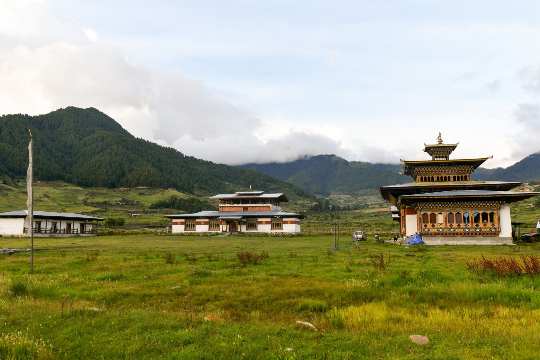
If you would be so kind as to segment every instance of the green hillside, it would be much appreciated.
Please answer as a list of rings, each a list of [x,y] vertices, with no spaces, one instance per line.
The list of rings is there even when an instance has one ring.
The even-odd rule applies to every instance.
[[[35,172],[38,179],[48,181],[62,181],[83,186],[115,188],[145,186],[160,188],[172,188],[185,193],[208,195],[218,192],[226,192],[248,189],[250,185],[258,189],[284,192],[291,198],[305,197],[304,193],[295,187],[254,171],[223,165],[201,160],[185,155],[174,149],[165,147],[134,137],[110,117],[93,108],[84,109],[69,107],[40,116],[18,115],[5,115],[0,118],[0,180],[21,178],[25,176],[27,163],[28,127],[32,130],[34,138],[35,160]]]

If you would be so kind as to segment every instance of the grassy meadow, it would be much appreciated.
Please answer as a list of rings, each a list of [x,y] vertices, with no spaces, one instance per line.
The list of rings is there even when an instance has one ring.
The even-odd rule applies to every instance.
[[[528,276],[499,278],[494,275],[471,273],[467,268],[467,260],[480,257],[540,255],[540,245],[485,247],[408,247],[368,242],[354,247],[343,237],[338,251],[331,251],[332,236],[264,237],[236,236],[179,236],[143,234],[87,238],[37,239],[36,273],[28,275],[28,254],[0,255],[0,359],[237,359],[536,359],[540,350],[540,277]],[[27,247],[27,239],[0,239],[3,247]],[[429,336],[429,344],[422,346],[412,343],[408,337],[414,334]],[[309,322],[317,329],[297,324],[297,320]]]

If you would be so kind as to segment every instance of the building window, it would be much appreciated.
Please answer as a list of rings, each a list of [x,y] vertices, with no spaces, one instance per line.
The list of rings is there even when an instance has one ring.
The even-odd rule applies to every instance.
[[[42,222],[40,221],[35,221],[35,231],[39,233],[40,231],[41,233]]]
[[[271,225],[271,230],[283,230],[283,222],[281,218],[272,218]]]
[[[257,229],[257,219],[253,218],[249,218],[248,220],[247,218],[246,229],[248,231],[256,231]]]
[[[468,225],[469,223],[470,225],[470,213],[467,211],[465,211],[463,215],[463,223]]]
[[[455,218],[453,213],[449,212],[447,217],[447,221],[449,224],[453,224],[455,222]]]
[[[489,216],[487,212],[482,212],[481,216],[482,222],[483,224],[487,224],[489,220]]]
[[[436,224],[437,220],[437,215],[435,213],[431,213],[429,217],[429,222],[432,224]]]
[[[490,212],[489,215],[489,221],[491,224],[495,224],[495,214],[494,212]]]
[[[184,230],[187,231],[195,231],[196,229],[196,220],[194,219],[186,219],[185,222],[185,226]]]
[[[51,232],[53,233],[57,233],[58,229],[57,224],[57,222],[52,222],[51,225]]]
[[[463,218],[461,213],[459,212],[458,211],[455,215],[455,223],[458,224],[462,224],[463,222]]]
[[[220,231],[220,223],[219,219],[210,219],[209,222],[209,231]]]
[[[423,213],[422,216],[422,223],[424,224],[428,224],[429,222],[429,217],[428,213]]]
[[[474,224],[479,224],[480,222],[480,214],[476,209],[473,213],[473,218]]]

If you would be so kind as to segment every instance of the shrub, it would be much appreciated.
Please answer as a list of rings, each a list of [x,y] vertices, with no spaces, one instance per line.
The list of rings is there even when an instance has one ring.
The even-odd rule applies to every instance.
[[[215,206],[209,202],[192,197],[188,198],[185,198],[173,195],[167,199],[160,200],[150,205],[150,208],[155,209],[171,209],[182,210],[188,212],[196,212],[204,210],[214,210]]]
[[[21,297],[27,295],[29,291],[27,283],[21,280],[13,280],[11,283],[9,288],[9,292],[12,296],[17,297]]]
[[[244,267],[251,264],[252,265],[256,265],[260,263],[269,257],[269,254],[265,251],[263,251],[259,254],[252,252],[247,251],[237,252],[237,257],[242,267]]]
[[[321,300],[311,299],[302,299],[298,302],[297,309],[299,311],[316,312],[321,313],[325,312],[328,310],[328,306],[326,302]]]
[[[110,227],[114,227],[121,226],[125,225],[125,219],[123,218],[116,218],[110,217],[112,218],[107,218],[104,223],[105,226]]]
[[[165,263],[168,264],[175,264],[176,262],[176,257],[173,253],[169,252],[168,252],[164,254]]]
[[[470,260],[472,261],[467,262],[467,267],[471,272],[478,273],[486,273],[484,272],[492,273],[500,277],[527,275],[536,275],[540,274],[540,258],[536,256],[531,255],[529,256],[521,256],[520,258],[508,257],[502,257],[490,259],[483,256],[481,258]]]

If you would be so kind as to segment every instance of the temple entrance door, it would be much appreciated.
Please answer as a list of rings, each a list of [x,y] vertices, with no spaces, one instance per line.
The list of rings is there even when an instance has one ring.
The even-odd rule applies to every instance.
[[[230,233],[234,233],[238,231],[238,227],[236,222],[232,221],[229,224],[229,231]]]

